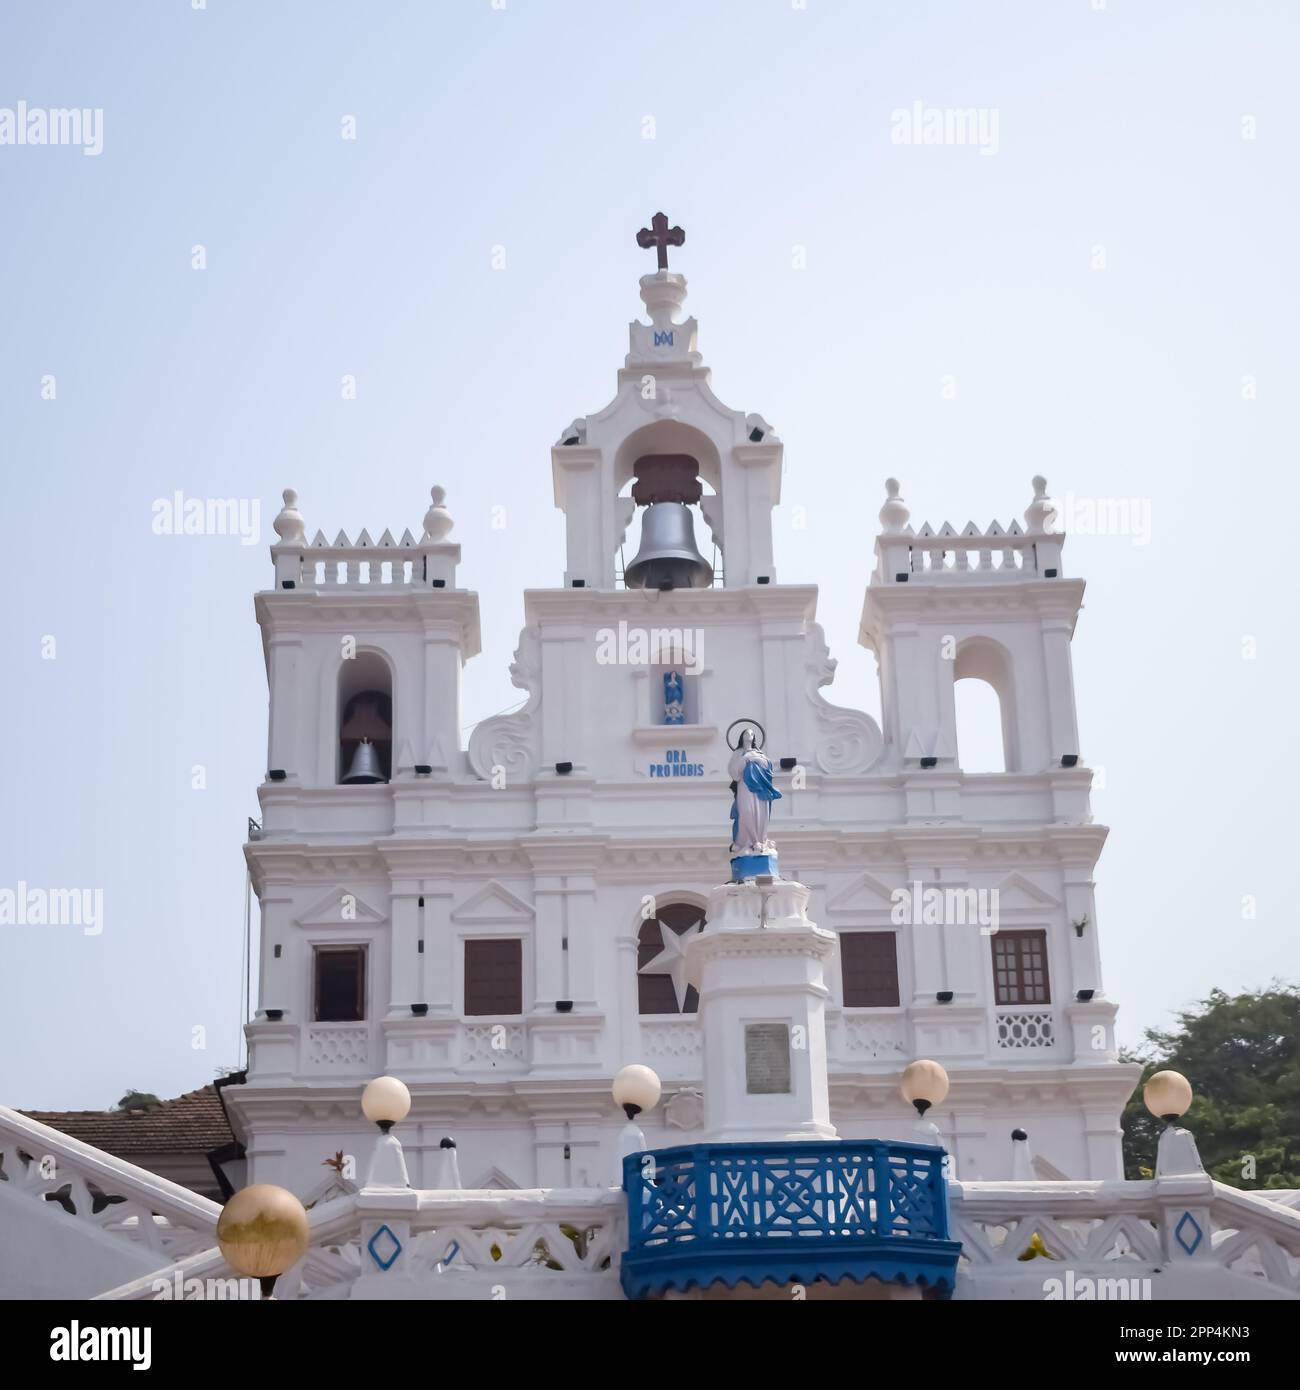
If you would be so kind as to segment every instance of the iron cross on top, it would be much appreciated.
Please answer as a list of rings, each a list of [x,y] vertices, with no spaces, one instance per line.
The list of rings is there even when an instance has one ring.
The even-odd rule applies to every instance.
[[[684,244],[685,234],[681,227],[669,227],[666,215],[658,211],[651,220],[651,228],[641,228],[637,234],[637,244],[645,250],[653,246],[657,249],[657,268],[664,271],[668,269],[667,250],[669,246],[680,246]]]

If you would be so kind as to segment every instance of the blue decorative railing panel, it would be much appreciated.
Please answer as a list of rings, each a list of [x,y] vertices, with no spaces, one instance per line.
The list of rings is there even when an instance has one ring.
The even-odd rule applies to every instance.
[[[950,1240],[942,1148],[912,1143],[835,1141],[695,1145],[634,1154],[624,1159],[624,1187],[628,1201],[629,1247],[622,1264],[623,1287],[630,1298],[719,1281],[730,1287],[742,1280],[756,1287],[767,1278],[779,1283],[868,1278],[922,1284],[950,1295],[960,1244]]]

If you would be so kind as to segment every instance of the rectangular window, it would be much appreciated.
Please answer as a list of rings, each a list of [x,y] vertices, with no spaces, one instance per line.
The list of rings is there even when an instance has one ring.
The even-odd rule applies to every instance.
[[[364,946],[315,947],[314,956],[314,1020],[344,1022],[359,1021],[365,1019],[365,974],[366,950]]]
[[[522,1014],[522,941],[518,939],[466,940],[464,958],[465,980],[465,1015],[501,1015],[510,1016]]]
[[[900,1004],[897,962],[897,938],[894,932],[840,932],[841,967],[844,1007],[896,1007]]]
[[[1045,1004],[1050,1002],[1046,939],[1046,932],[1039,930],[1001,930],[990,938],[992,951],[996,1004]]]

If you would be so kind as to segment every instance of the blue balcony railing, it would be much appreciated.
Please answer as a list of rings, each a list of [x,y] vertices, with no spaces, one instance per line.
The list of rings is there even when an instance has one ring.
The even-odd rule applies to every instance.
[[[780,1284],[875,1279],[923,1286],[946,1298],[952,1291],[960,1243],[950,1240],[942,1148],[918,1143],[873,1141],[775,1142],[684,1146],[629,1155],[623,1162],[624,1189],[628,1200],[629,1248],[622,1261],[621,1280],[629,1299],[719,1282],[731,1289],[742,1281],[756,1288],[768,1279]]]

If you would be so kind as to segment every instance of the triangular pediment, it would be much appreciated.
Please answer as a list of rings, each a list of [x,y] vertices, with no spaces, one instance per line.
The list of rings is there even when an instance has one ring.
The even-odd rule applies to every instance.
[[[1036,1154],[1032,1159],[1031,1165],[1037,1178],[1048,1181],[1068,1181],[1067,1175],[1048,1160]]]
[[[500,1168],[493,1166],[487,1169],[473,1186],[475,1189],[502,1190],[519,1190],[519,1184]]]
[[[501,884],[493,880],[486,884],[452,911],[451,918],[455,922],[500,923],[513,923],[531,921],[534,915],[532,907]]]
[[[994,886],[998,896],[998,906],[1000,911],[1023,909],[1057,908],[1061,905],[1059,899],[1014,870]]]
[[[379,923],[387,920],[387,914],[373,906],[352,890],[338,886],[296,919],[298,925],[305,927],[326,926],[353,926],[359,923]]]
[[[864,870],[827,901],[827,911],[832,912],[888,912],[892,907],[894,889]]]

